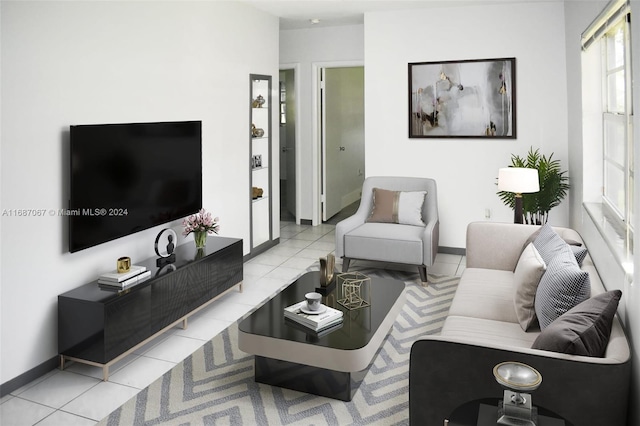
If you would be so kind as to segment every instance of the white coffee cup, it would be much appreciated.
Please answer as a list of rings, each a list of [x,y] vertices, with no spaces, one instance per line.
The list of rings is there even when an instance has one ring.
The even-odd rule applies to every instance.
[[[320,309],[322,296],[320,293],[314,292],[310,292],[304,295],[307,302],[307,309],[313,311],[319,310]]]

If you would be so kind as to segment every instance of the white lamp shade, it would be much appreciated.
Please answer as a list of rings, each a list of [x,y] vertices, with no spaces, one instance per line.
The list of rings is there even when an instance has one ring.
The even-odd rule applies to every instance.
[[[540,190],[539,186],[538,169],[526,168],[509,167],[507,168],[500,168],[498,178],[498,190],[501,191],[517,193],[534,193]]]

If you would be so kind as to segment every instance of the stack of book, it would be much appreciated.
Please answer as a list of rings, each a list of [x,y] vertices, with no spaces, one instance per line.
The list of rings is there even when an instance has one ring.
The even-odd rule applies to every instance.
[[[284,310],[284,317],[304,326],[316,332],[320,332],[342,323],[343,319],[343,312],[337,309],[323,305],[321,306],[327,308],[324,312],[317,314],[309,314],[302,311],[301,308],[305,308],[307,304],[306,300],[287,307]]]
[[[151,273],[145,266],[131,265],[129,272],[123,273],[119,273],[115,271],[101,275],[98,280],[98,285],[106,287],[112,287],[120,289],[126,288],[144,281],[150,277]]]

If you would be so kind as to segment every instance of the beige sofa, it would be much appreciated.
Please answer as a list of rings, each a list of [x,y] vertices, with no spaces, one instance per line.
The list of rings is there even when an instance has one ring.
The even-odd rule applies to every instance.
[[[537,368],[543,376],[542,385],[532,395],[533,403],[559,414],[574,425],[606,425],[613,426],[626,424],[630,371],[630,348],[622,327],[616,314],[604,358],[570,355],[530,348],[540,332],[540,327],[524,332],[518,321],[513,301],[514,287],[514,270],[525,242],[539,227],[535,226],[485,222],[478,222],[468,225],[466,254],[467,264],[440,335],[428,336],[415,342],[411,350],[410,373],[410,423],[416,425],[441,425],[454,409],[466,402],[480,398],[501,397],[503,391],[493,378],[492,369],[497,363],[505,361],[519,361]],[[588,254],[580,268],[589,273],[592,297],[606,291]],[[576,231],[565,228],[553,228],[562,238],[582,243],[582,239]]]

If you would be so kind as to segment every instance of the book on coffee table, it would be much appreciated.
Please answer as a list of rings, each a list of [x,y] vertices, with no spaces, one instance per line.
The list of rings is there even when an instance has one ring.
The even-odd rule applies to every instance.
[[[309,314],[302,311],[307,305],[306,300],[287,307],[284,310],[284,316],[315,331],[319,331],[337,324],[343,320],[343,311],[325,305],[321,305],[321,310],[325,308],[324,312],[317,314]]]
[[[332,323],[318,330],[315,330],[309,327],[290,319],[285,317],[284,321],[286,325],[295,328],[304,332],[308,335],[314,337],[319,338],[331,333],[336,330],[341,329],[344,323],[341,317],[336,323]]]

